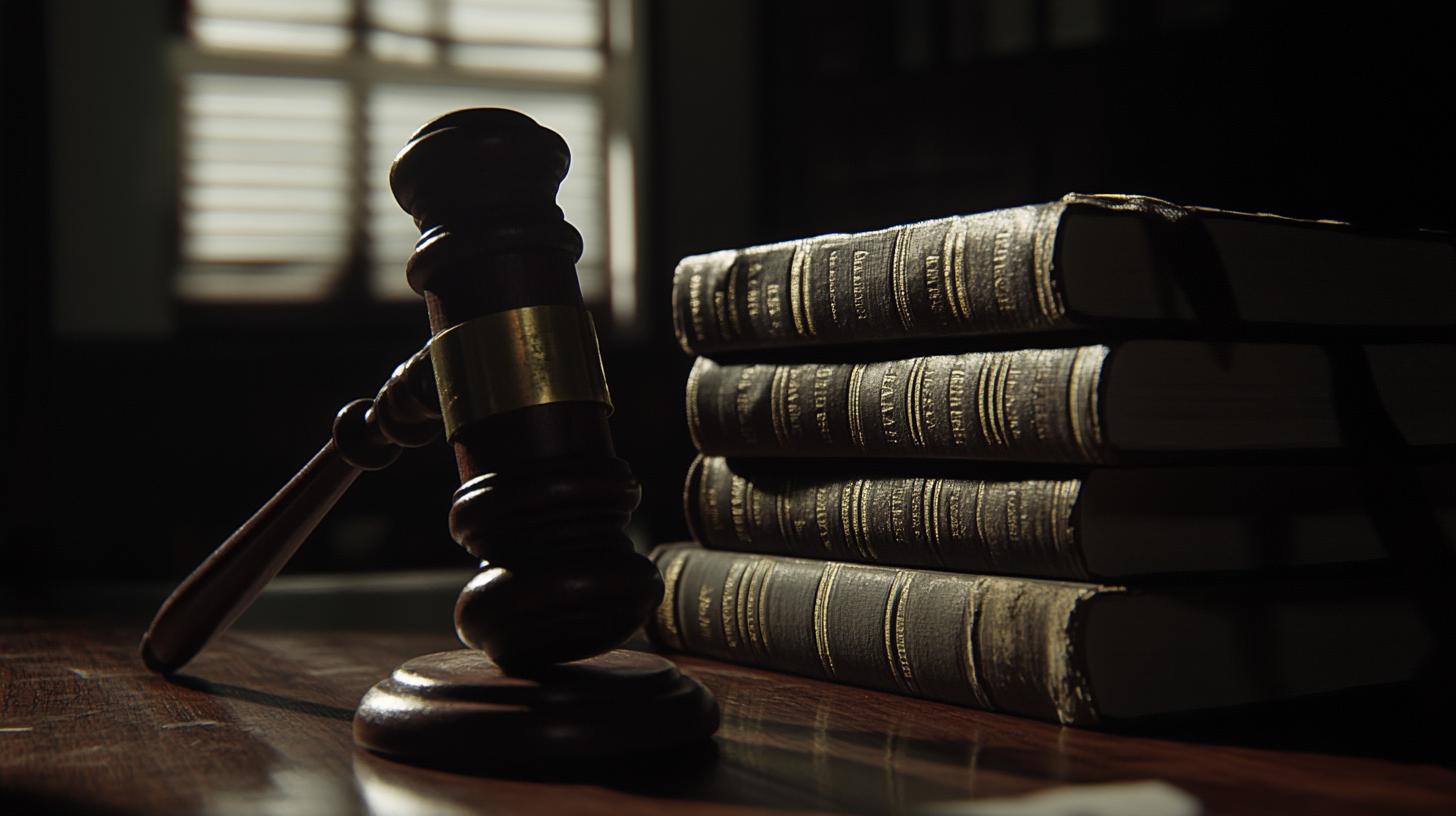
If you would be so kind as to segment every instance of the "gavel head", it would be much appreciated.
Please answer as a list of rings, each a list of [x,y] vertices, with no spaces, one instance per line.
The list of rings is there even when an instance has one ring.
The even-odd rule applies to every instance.
[[[569,152],[561,137],[518,112],[496,109],[469,109],[444,115],[417,131],[396,158],[389,177],[396,199],[423,232],[405,272],[411,285],[426,301],[432,332],[432,355],[447,435],[453,445],[462,482],[449,513],[454,540],[484,562],[482,570],[464,589],[455,608],[460,639],[511,669],[590,657],[616,646],[644,622],[662,596],[662,578],[650,561],[635,552],[623,530],[641,495],[628,464],[615,456],[607,422],[611,407],[593,325],[582,301],[574,266],[582,251],[581,235],[565,221],[554,197],[569,165]]]

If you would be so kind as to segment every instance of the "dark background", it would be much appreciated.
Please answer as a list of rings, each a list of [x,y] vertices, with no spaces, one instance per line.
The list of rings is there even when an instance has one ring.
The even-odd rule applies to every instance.
[[[681,538],[680,483],[691,452],[680,402],[688,361],[675,346],[666,307],[673,264],[689,253],[1051,199],[1067,192],[1140,192],[1180,202],[1401,227],[1453,228],[1453,95],[1449,28],[1395,5],[1286,4],[1232,0],[1032,2],[1019,35],[988,34],[988,2],[857,0],[814,3],[644,0],[643,86],[648,122],[642,155],[642,331],[607,338],[607,369],[618,410],[612,422],[620,453],[632,462],[647,492],[634,532],[643,543]],[[0,591],[8,599],[44,599],[46,589],[64,580],[172,580],[184,574],[288,478],[326,438],[332,415],[344,402],[368,394],[427,337],[423,309],[388,310],[343,298],[324,307],[222,314],[170,300],[176,168],[164,54],[177,29],[175,3],[41,3],[6,2],[3,7],[3,197],[3,376],[4,480]],[[456,477],[446,449],[436,445],[360,482],[290,569],[339,571],[470,564],[449,540],[444,519]],[[1091,27],[1077,8],[1102,10]]]

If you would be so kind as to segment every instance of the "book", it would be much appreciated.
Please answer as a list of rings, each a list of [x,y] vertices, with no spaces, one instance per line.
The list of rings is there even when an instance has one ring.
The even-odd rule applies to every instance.
[[[967,463],[856,463],[854,467],[806,460],[737,460],[701,455],[690,466],[684,489],[684,510],[693,538],[710,549],[964,572],[1090,581],[1124,581],[1200,573],[1273,572],[1319,565],[1374,563],[1388,557],[1356,468],[1331,465],[1274,465],[1073,469],[1069,472],[1029,474]],[[1456,539],[1456,466],[1431,463],[1416,470],[1418,482],[1449,537]]]
[[[665,578],[666,592],[648,633],[667,648],[818,678],[1075,725],[1090,726],[1244,705],[1343,689],[1400,682],[1414,677],[1431,654],[1432,640],[1416,609],[1398,593],[1341,584],[1249,589],[1233,586],[1173,592],[1137,591],[1122,586],[949,573],[705,550],[692,546],[664,546],[652,553]]]
[[[869,232],[833,235],[687,257],[675,269],[671,308],[678,340],[686,352],[700,354],[794,346],[1053,331],[1136,324],[1231,329],[1245,337],[1251,327],[1400,328],[1456,327],[1456,247],[1445,233],[1386,235],[1359,231],[1346,224],[1175,205],[1147,197],[1073,194],[1053,202],[933,220]]]
[[[974,460],[1098,464],[1259,451],[1340,451],[1356,424],[1382,408],[1407,446],[1446,446],[1456,442],[1456,411],[1452,410],[1456,368],[1456,346],[1436,343],[1374,345],[1362,349],[1369,376],[1322,346],[1298,344],[1129,340],[1106,345],[947,354],[858,362],[760,363],[723,364],[702,356],[693,365],[686,388],[686,409],[691,436],[702,453],[728,456],[965,458]]]

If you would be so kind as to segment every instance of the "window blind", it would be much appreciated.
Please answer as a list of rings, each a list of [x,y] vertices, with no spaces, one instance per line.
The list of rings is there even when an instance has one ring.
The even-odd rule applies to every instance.
[[[179,296],[200,300],[318,300],[328,297],[345,275],[363,275],[363,283],[380,299],[415,297],[404,282],[403,265],[418,234],[410,218],[400,211],[388,189],[388,166],[410,132],[437,115],[460,107],[497,106],[519,109],[561,134],[572,150],[572,167],[558,199],[568,219],[583,233],[586,249],[578,270],[588,302],[608,299],[612,264],[624,262],[621,248],[609,248],[609,237],[633,222],[631,213],[610,213],[607,178],[607,55],[603,0],[193,0],[189,22],[191,41],[180,80],[182,179]],[[619,210],[632,197],[612,196]]]

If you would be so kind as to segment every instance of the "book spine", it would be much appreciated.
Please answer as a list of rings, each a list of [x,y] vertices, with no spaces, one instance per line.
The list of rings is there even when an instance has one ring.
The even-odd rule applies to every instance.
[[[1083,560],[1075,523],[1081,480],[987,480],[928,477],[836,478],[819,473],[798,475],[779,468],[735,472],[732,462],[720,457],[699,457],[690,467],[684,494],[685,511],[696,540],[712,549],[966,572],[1091,580]]]
[[[699,357],[689,376],[686,399],[690,434],[702,453],[730,456],[850,456],[927,457],[1036,462],[1097,463],[1108,459],[1097,401],[1101,372],[1109,351],[1104,345],[1061,349],[1033,349],[922,357],[854,364],[721,364]]]
[[[1094,725],[1100,719],[1080,653],[1082,613],[1090,599],[1116,589],[1094,585],[946,573],[704,550],[689,546],[667,546],[652,553],[666,579],[666,595],[648,629],[653,638],[668,648],[817,678],[1077,725]]]
[[[688,257],[679,263],[673,280],[672,311],[678,341],[690,353],[883,340],[1038,331],[1072,327],[1052,274],[1056,232],[1067,203],[1062,201],[921,222],[872,232],[826,235],[797,241]]]

